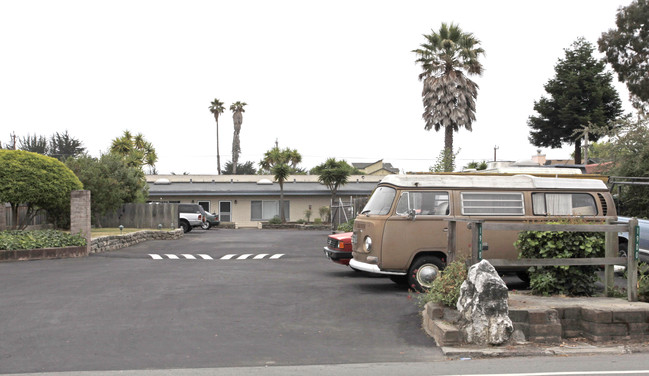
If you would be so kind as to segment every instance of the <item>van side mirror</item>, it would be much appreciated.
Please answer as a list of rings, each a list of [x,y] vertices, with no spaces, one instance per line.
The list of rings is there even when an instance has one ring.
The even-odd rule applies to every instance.
[[[409,220],[414,221],[416,216],[416,213],[415,209],[409,209],[407,213],[408,217]]]

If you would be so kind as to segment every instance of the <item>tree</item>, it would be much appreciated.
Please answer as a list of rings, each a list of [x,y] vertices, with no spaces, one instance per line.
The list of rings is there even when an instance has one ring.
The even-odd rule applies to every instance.
[[[0,198],[0,202],[6,202],[10,203],[14,218],[18,218],[18,205],[27,205],[27,214],[25,222],[19,225],[14,222],[14,228],[24,228],[28,220],[32,218],[41,209],[46,210],[49,217],[54,219],[57,224],[61,224],[67,213],[69,217],[71,191],[82,189],[83,185],[70,169],[57,159],[35,153],[19,150],[0,150]]]
[[[241,128],[242,122],[242,113],[245,112],[244,108],[247,104],[243,102],[238,101],[230,105],[230,109],[233,113],[233,117],[234,131],[232,149],[232,160],[233,174],[237,174],[238,159],[241,152],[240,143],[240,138],[239,136]]]
[[[617,29],[611,29],[607,32],[604,32],[598,41],[599,51],[605,53],[605,61],[611,64],[617,74],[620,81],[625,82],[630,94],[632,103],[637,109],[646,111],[649,103],[649,21],[649,0],[634,0],[628,6],[619,8],[616,18]]]
[[[233,170],[233,162],[229,161],[225,163],[223,174],[226,175],[253,175],[257,174],[257,170],[254,166],[254,162],[248,161],[243,164],[237,163],[236,174]]]
[[[216,129],[217,151],[217,171],[220,176],[221,172],[220,156],[219,141],[219,125],[218,121],[219,117],[225,110],[224,103],[215,98],[211,103],[212,104],[208,107],[210,111],[214,116],[216,123]]]
[[[151,143],[147,141],[141,133],[134,136],[130,131],[125,130],[122,136],[114,139],[111,144],[110,151],[112,153],[121,156],[128,166],[140,168],[147,165],[151,171],[155,169],[155,164],[158,159],[155,149]]]
[[[20,139],[20,150],[28,151],[44,155],[48,155],[49,147],[47,138],[43,136],[38,136],[35,134],[32,136],[28,134],[27,136]]]
[[[549,96],[534,102],[534,109],[539,116],[529,116],[528,125],[531,129],[529,139],[532,144],[539,147],[559,148],[565,143],[575,146],[575,164],[581,164],[581,138],[575,135],[575,131],[579,130],[584,126],[592,126],[601,129],[611,130],[615,126],[615,122],[622,113],[621,102],[617,92],[612,85],[612,79],[611,74],[605,72],[605,64],[593,57],[594,46],[583,38],[579,38],[572,44],[572,48],[565,49],[565,57],[559,60],[555,68],[556,75],[544,85],[545,90]],[[595,141],[599,138],[599,134],[592,134],[591,141]]]
[[[51,136],[49,147],[49,155],[62,161],[64,161],[68,158],[83,154],[85,151],[85,147],[83,147],[81,142],[75,138],[70,136],[67,130],[62,134],[56,133]]]
[[[644,117],[633,121],[625,119],[623,126],[619,128],[610,140],[609,155],[613,160],[613,167],[609,173],[615,176],[649,178],[649,120]],[[624,187],[619,198],[620,215],[635,216],[643,218],[649,218],[649,185],[630,185]]]
[[[280,199],[279,204],[280,218],[283,224],[285,222],[283,185],[285,181],[292,172],[296,170],[296,166],[301,162],[302,157],[296,150],[287,148],[280,150],[278,146],[276,146],[265,153],[264,158],[260,163],[261,168],[263,172],[268,172],[273,175],[275,180],[280,184]]]
[[[85,155],[75,158],[69,158],[65,164],[71,169],[83,184],[84,188],[91,191],[91,209],[93,222],[96,226],[101,227],[100,218],[108,212],[119,209],[122,204],[129,202],[144,202],[147,195],[142,182],[144,177],[141,169],[134,167],[129,167],[119,155],[110,153],[102,155],[99,159]]]
[[[453,132],[457,132],[462,127],[472,131],[472,124],[475,119],[475,101],[477,97],[478,85],[469,79],[466,75],[481,75],[483,70],[479,57],[484,54],[484,50],[479,46],[480,41],[471,34],[463,32],[457,25],[442,23],[439,32],[431,31],[430,35],[424,35],[426,42],[420,45],[420,49],[412,50],[417,56],[416,62],[421,65],[423,72],[418,76],[423,83],[422,97],[424,109],[422,117],[425,121],[425,129],[439,131],[444,128],[445,136],[444,148],[450,156],[453,151]]]
[[[346,184],[350,175],[356,170],[344,160],[337,161],[335,158],[329,158],[323,163],[311,169],[311,174],[319,174],[318,181],[326,186],[331,192],[331,199],[332,205],[335,201],[337,192],[339,187]]]

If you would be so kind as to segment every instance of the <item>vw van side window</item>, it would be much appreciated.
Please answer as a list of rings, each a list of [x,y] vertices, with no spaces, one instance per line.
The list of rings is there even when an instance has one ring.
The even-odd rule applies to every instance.
[[[597,215],[597,207],[593,195],[582,193],[532,193],[533,209],[534,215],[554,215],[559,216],[564,215],[587,216],[592,216]]]
[[[392,206],[392,204],[396,195],[396,191],[394,188],[386,187],[378,187],[373,193],[368,202],[360,214],[375,215],[384,215],[388,214]]]
[[[414,210],[415,215],[449,215],[449,196],[447,192],[406,191],[401,194],[397,205],[396,214],[399,215],[405,216],[409,214],[410,210]]]
[[[462,215],[524,215],[523,192],[461,192]]]

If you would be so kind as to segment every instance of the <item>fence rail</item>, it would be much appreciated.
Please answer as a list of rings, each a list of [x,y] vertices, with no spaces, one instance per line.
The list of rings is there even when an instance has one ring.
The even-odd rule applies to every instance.
[[[637,273],[639,254],[639,228],[637,219],[633,218],[627,223],[621,223],[607,220],[607,224],[590,224],[578,225],[514,223],[497,223],[480,220],[454,218],[448,220],[448,247],[449,255],[453,260],[456,253],[457,222],[466,222],[472,233],[471,252],[472,250],[471,265],[484,259],[482,253],[483,249],[482,242],[483,230],[502,231],[540,231],[599,232],[605,232],[605,257],[592,258],[546,259],[527,258],[514,260],[506,259],[486,259],[495,267],[507,266],[511,267],[554,266],[572,266],[605,265],[605,284],[607,293],[614,287],[614,265],[623,265],[627,267],[627,301],[638,301],[637,282]],[[618,232],[629,232],[629,237],[627,257],[618,257],[618,247],[617,236]]]
[[[10,205],[6,204],[0,203],[0,224],[0,231],[13,228],[14,224],[20,225],[24,222],[27,215],[27,205],[20,205],[18,208],[18,218],[15,218]],[[36,227],[44,227],[49,225],[46,212],[42,211],[35,215],[32,219],[27,222],[27,226]]]

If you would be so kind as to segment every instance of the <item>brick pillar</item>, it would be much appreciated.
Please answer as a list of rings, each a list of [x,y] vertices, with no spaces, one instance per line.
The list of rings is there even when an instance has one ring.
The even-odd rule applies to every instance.
[[[71,192],[71,234],[77,234],[81,233],[86,239],[87,243],[86,248],[86,254],[90,254],[91,238],[91,192],[88,190],[75,190]]]

